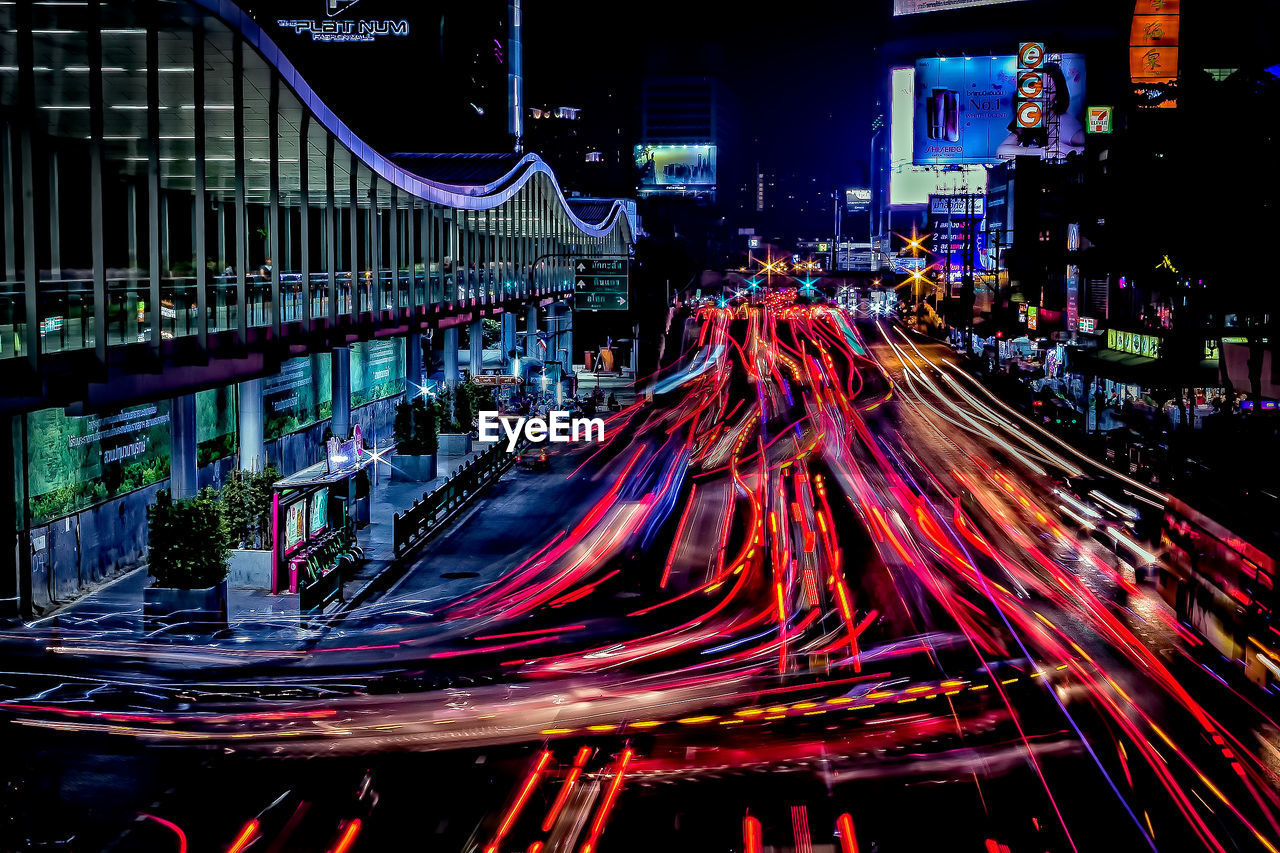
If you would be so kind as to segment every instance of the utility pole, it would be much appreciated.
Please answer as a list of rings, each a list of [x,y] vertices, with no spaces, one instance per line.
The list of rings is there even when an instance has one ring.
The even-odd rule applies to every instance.
[[[967,193],[965,199],[966,208],[962,241],[962,255],[963,259],[961,304],[960,309],[964,316],[964,346],[967,358],[972,351],[974,267],[976,243],[976,229],[973,223],[975,196]]]
[[[951,301],[951,260],[953,240],[952,207],[951,197],[946,199],[947,207],[945,238],[943,242],[944,260],[944,326],[949,324],[951,315],[953,314]]]
[[[834,273],[836,266],[837,248],[839,244],[841,237],[842,218],[840,208],[840,192],[838,188],[833,194],[834,234],[830,256],[830,262],[828,270]]]

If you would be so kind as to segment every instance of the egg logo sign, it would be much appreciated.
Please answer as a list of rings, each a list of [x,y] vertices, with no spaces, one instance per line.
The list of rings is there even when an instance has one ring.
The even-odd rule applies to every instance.
[[[1044,43],[1029,42],[1020,44],[1018,54],[1018,68],[1028,70],[1035,70],[1042,66],[1045,58],[1044,53]]]
[[[1029,101],[1018,104],[1017,112],[1017,123],[1020,128],[1037,128],[1042,126],[1043,120],[1043,110],[1040,103],[1033,101]]]
[[[1039,97],[1043,92],[1044,88],[1042,75],[1037,72],[1021,72],[1018,77],[1018,94],[1020,98],[1027,99],[1034,99]]]

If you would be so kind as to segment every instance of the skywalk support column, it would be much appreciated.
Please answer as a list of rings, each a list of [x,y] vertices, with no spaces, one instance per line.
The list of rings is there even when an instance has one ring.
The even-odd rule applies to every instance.
[[[30,554],[30,536],[25,532],[28,526],[25,506],[20,495],[26,476],[25,417],[20,415],[0,415],[0,483],[11,484],[0,490],[0,619],[30,618],[31,597]]]
[[[538,307],[536,301],[528,306],[527,312],[525,350],[525,356],[529,358],[537,357],[536,339],[538,328]]]
[[[458,327],[454,325],[443,330],[443,338],[444,378],[447,387],[452,389],[458,385],[458,346],[459,342]]]
[[[411,400],[419,396],[424,380],[423,373],[422,336],[418,333],[412,333],[407,336],[406,375],[408,383],[406,390],[407,394],[407,399]]]
[[[351,429],[350,406],[350,351],[348,347],[333,348],[331,359],[331,395],[332,409],[331,430],[334,436],[344,440],[349,436]]]
[[[262,399],[262,379],[253,379],[238,384],[238,399],[239,469],[245,471],[260,471],[265,467],[264,430]]]
[[[501,323],[501,346],[503,362],[510,367],[513,358],[512,353],[517,347],[517,317],[515,313],[507,311],[502,314]]]
[[[470,372],[472,377],[479,376],[483,371],[483,320],[478,318],[469,323],[469,340]]]
[[[170,403],[171,452],[170,457],[170,491],[174,500],[188,499],[195,496],[198,488],[197,433],[195,395],[191,393],[175,398]]]
[[[564,305],[561,317],[561,335],[562,341],[561,345],[564,351],[565,365],[565,370],[570,377],[575,377],[574,368],[574,343],[573,330],[574,322],[573,299],[571,295]]]

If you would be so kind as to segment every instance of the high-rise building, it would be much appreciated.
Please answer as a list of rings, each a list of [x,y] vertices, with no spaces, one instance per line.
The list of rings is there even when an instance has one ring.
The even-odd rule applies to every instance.
[[[641,195],[673,195],[715,200],[718,185],[725,178],[720,174],[723,158],[734,155],[724,147],[732,138],[723,88],[715,78],[704,76],[690,77],[652,77],[645,80],[642,88],[640,141],[635,150],[636,167],[640,170],[639,191]]]

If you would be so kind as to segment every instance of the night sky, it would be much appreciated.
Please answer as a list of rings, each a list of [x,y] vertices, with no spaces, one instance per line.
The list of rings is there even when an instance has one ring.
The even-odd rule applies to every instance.
[[[696,3],[622,7],[580,0],[526,3],[524,7],[525,92],[527,104],[572,105],[592,109],[611,93],[638,127],[640,80],[647,74],[707,74],[717,76],[737,101],[739,134],[751,157],[781,173],[793,170],[836,184],[864,181],[873,104],[873,51],[881,39],[888,3],[788,3],[784,12],[752,13],[744,4]],[[252,6],[253,12],[331,106],[371,144],[383,151],[422,150],[423,129],[440,120],[429,106],[444,82],[424,75],[422,58],[437,4],[397,0],[362,0],[352,13],[364,18],[406,18],[412,27],[409,39],[381,39],[373,45],[347,44],[311,45],[307,39],[275,28],[273,18],[291,16],[322,19],[325,0],[278,0]]]

